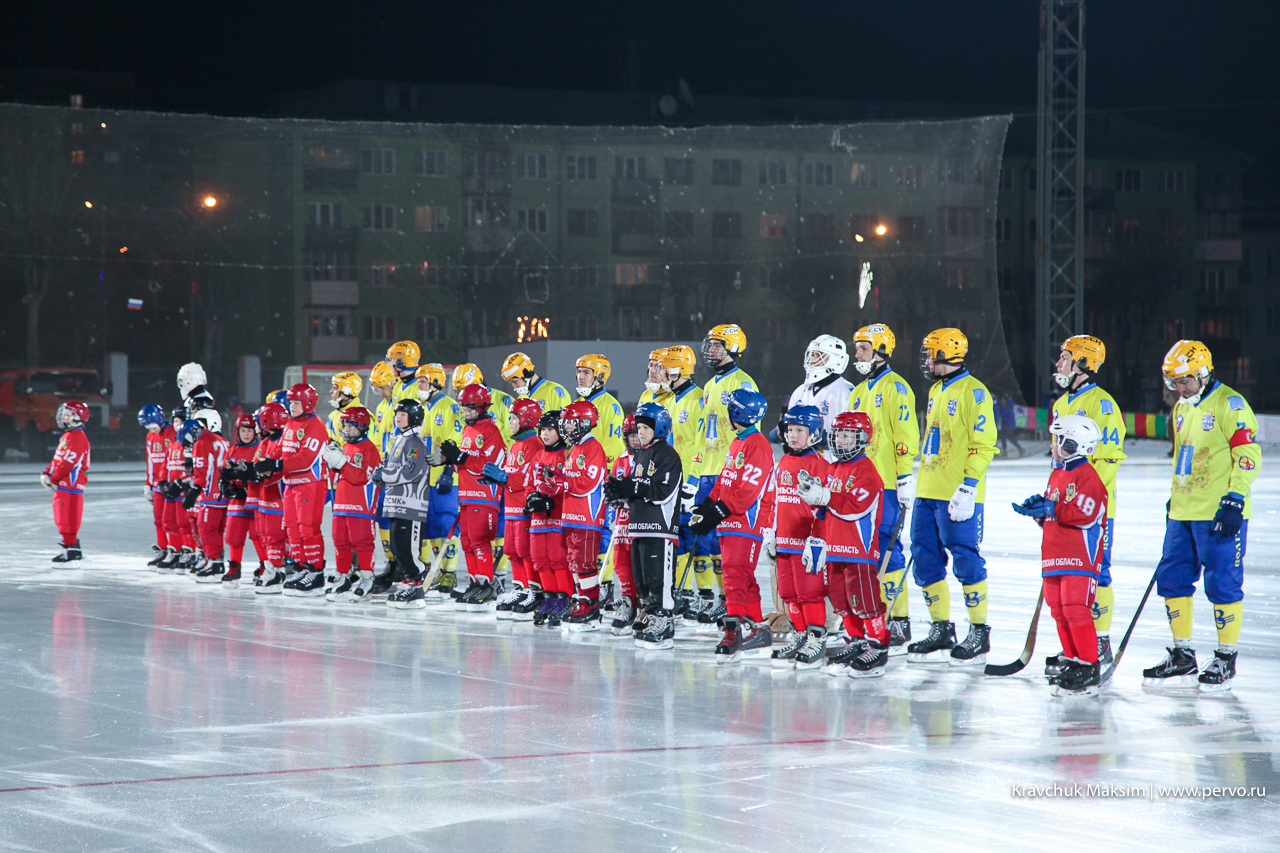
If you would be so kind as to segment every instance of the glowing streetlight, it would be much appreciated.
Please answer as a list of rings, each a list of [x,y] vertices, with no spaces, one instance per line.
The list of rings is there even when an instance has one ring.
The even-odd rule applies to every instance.
[[[887,228],[884,224],[880,224],[875,228],[875,232],[877,236],[884,236],[887,232]]]
[[[864,242],[864,237],[860,234],[855,234],[854,237],[856,242],[860,242],[858,243]]]
[[[92,202],[85,200],[84,205],[87,209],[91,209],[94,207],[93,206]]]
[[[203,204],[206,208],[211,209],[217,206],[218,202],[217,198],[211,195],[208,195],[203,200]]]

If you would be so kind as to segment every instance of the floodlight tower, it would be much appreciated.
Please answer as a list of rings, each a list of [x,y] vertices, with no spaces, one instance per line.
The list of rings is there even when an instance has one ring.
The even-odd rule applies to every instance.
[[[1085,91],[1084,0],[1041,0],[1041,27],[1038,83],[1036,281],[1035,405],[1040,405],[1051,388],[1051,368],[1057,347],[1067,336],[1082,333],[1084,285],[1084,209]]]

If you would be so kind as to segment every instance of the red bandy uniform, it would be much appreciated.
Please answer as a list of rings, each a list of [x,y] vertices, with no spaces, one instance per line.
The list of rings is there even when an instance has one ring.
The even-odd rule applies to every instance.
[[[803,472],[822,482],[826,481],[830,463],[816,450],[811,449],[799,455],[786,451],[774,471],[772,481],[775,499],[775,517],[773,522],[776,534],[778,591],[787,606],[792,623],[798,628],[825,625],[826,615],[827,579],[822,572],[807,573],[802,564],[801,557],[805,544],[814,531],[817,510],[801,500],[798,494],[799,474]]]
[[[329,440],[328,432],[320,418],[311,413],[290,420],[283,429],[280,445],[280,457],[283,463],[284,505],[284,524],[293,560],[321,571],[324,566],[324,542],[321,528],[327,489],[328,475],[319,451]]]
[[[497,538],[498,512],[502,505],[501,486],[480,482],[485,464],[490,463],[502,466],[506,453],[506,444],[492,416],[487,414],[464,427],[460,448],[469,456],[458,468],[458,490],[461,542],[467,557],[468,572],[473,578],[480,577],[492,580],[494,567],[493,542]]]
[[[54,455],[44,472],[54,484],[55,490],[52,502],[54,521],[61,536],[63,545],[74,546],[78,543],[78,536],[83,514],[84,491],[91,460],[90,444],[83,428],[75,428],[66,431],[61,437]]]
[[[631,540],[628,529],[629,517],[629,502],[623,502],[615,511],[615,525],[611,542],[614,552],[614,573],[620,593],[635,603],[635,587],[631,559]],[[614,462],[610,472],[611,478],[620,479],[628,477],[633,469],[633,461],[629,450],[619,456]]]
[[[767,495],[771,472],[774,466],[772,446],[754,425],[737,434],[730,446],[727,460],[709,496],[710,501],[724,501],[731,514],[718,525],[727,613],[734,616],[746,616],[754,621],[762,621],[760,590],[754,575],[765,523],[772,516],[772,507]]]
[[[258,497],[260,490],[259,484],[252,482],[236,482],[247,494],[244,498],[228,499],[224,538],[227,549],[228,560],[238,564],[242,559],[246,536],[251,536],[260,561],[265,555],[263,544],[258,534],[255,519]],[[250,445],[238,444],[232,447],[227,460],[228,464],[237,460],[247,462],[251,467],[256,457],[259,443],[256,441]]]
[[[282,480],[282,473],[277,472],[257,483],[257,502],[254,521],[258,536],[265,548],[265,558],[274,567],[278,568],[283,564],[285,543]],[[254,457],[255,462],[270,458],[279,459],[281,451],[281,438],[264,438],[258,445]]]
[[[549,513],[532,513],[529,525],[531,559],[544,591],[573,593],[573,579],[568,567],[564,530],[561,522],[562,498],[552,498],[553,508]],[[550,469],[552,478],[563,466],[567,449],[562,447],[553,451],[543,446],[532,461],[526,482],[529,489],[543,491],[543,485],[547,479],[546,469]]]
[[[513,580],[527,587],[538,582],[533,568],[529,537],[529,520],[523,513],[529,487],[530,465],[543,446],[535,433],[521,439],[515,440],[508,450],[502,466],[508,477],[505,487],[503,508],[505,529],[504,550],[511,563]]]
[[[578,444],[567,449],[564,465],[558,475],[547,480],[544,493],[563,496],[561,523],[564,530],[568,565],[579,593],[592,600],[598,596],[599,570],[597,559],[604,528],[606,505],[603,494],[603,483],[608,470],[608,462],[604,449],[595,437],[589,434]]]
[[[1054,502],[1054,518],[1044,520],[1042,544],[1042,572],[1045,602],[1049,604],[1066,656],[1091,664],[1097,663],[1097,637],[1092,611],[1104,551],[1103,541],[1107,510],[1107,491],[1095,469],[1083,456],[1052,472],[1043,495]]]
[[[190,534],[188,517],[182,506],[182,496],[174,498],[165,498],[164,521],[168,537],[169,547],[176,550],[184,548],[194,548],[194,539]],[[166,446],[165,481],[176,483],[186,478],[184,465],[185,457],[185,449],[174,435]]]
[[[205,557],[211,560],[221,560],[223,555],[223,531],[225,524],[228,500],[222,492],[220,473],[231,451],[230,441],[207,429],[196,440],[192,448],[193,482],[202,491],[197,503],[197,515],[201,549]]]
[[[168,545],[168,532],[165,525],[165,501],[158,484],[167,480],[167,448],[174,435],[172,427],[167,425],[155,432],[148,431],[145,439],[146,485],[151,491],[151,500],[153,508],[153,517],[157,538],[157,545],[162,549]]]
[[[884,486],[873,462],[863,453],[853,459],[834,464],[829,468],[826,484],[832,493],[826,511],[816,526],[819,534],[827,543],[827,567],[829,594],[834,611],[842,617],[851,637],[867,637],[883,644],[888,642],[886,611],[877,578],[880,555],[878,528],[882,519]]]
[[[381,458],[376,447],[367,437],[357,442],[345,444],[343,451],[347,461],[336,473],[332,528],[337,572],[347,574],[352,564],[352,555],[354,551],[358,571],[371,572],[374,547],[374,526],[378,504],[378,486],[370,480],[371,473],[381,465]]]

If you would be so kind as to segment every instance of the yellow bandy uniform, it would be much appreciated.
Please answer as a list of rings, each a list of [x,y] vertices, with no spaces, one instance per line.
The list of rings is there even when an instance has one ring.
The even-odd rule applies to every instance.
[[[646,388],[641,394],[637,405],[653,402],[668,408],[673,395],[670,391],[665,391],[653,392]]]
[[[563,410],[571,401],[571,397],[563,386],[539,376],[534,386],[528,388],[525,394],[521,395],[537,400],[543,405],[543,412]]]
[[[592,430],[592,434],[600,443],[605,453],[610,466],[625,450],[622,432],[623,413],[622,408],[614,396],[602,389],[587,397],[579,397],[578,401],[585,400],[591,402],[597,411],[599,420],[596,427]]]
[[[1176,450],[1169,519],[1177,521],[1211,521],[1218,511],[1221,498],[1230,492],[1244,497],[1243,517],[1247,520],[1251,518],[1251,486],[1257,476],[1261,458],[1261,449],[1254,441],[1258,428],[1256,416],[1244,398],[1231,388],[1215,381],[1195,406],[1177,402],[1172,411],[1176,432]]]
[[[490,389],[491,402],[489,412],[492,414],[506,445],[512,444],[512,434],[509,427],[508,418],[513,399],[508,394],[496,389]]]
[[[402,400],[407,398],[418,400],[419,378],[415,376],[407,381],[397,378],[394,387],[394,391],[391,402],[393,406]]]
[[[330,439],[340,444],[344,443],[344,439],[341,428],[341,415],[348,408],[362,406],[358,398],[354,398],[343,405],[327,414],[326,421],[326,426]]]
[[[694,461],[701,446],[702,435],[701,431],[702,389],[692,382],[678,391],[666,394],[664,398],[657,401],[667,409],[672,418],[672,432],[671,443],[681,460],[685,480],[696,479],[694,472]]]
[[[985,475],[990,462],[998,452],[996,446],[997,430],[991,397],[986,387],[965,369],[948,378],[935,381],[929,391],[925,431],[916,497],[944,501],[950,501],[958,487],[968,478],[976,481],[976,504],[983,504],[985,496]]]
[[[728,394],[739,388],[758,390],[753,379],[734,364],[730,364],[726,371],[718,372],[709,379],[701,395],[698,427],[701,438],[699,447],[693,458],[694,473],[700,477],[717,477],[723,469],[729,447],[736,435],[729,424],[726,401]]]
[[[381,400],[376,408],[370,431],[370,439],[379,449],[384,459],[395,435],[394,417],[395,413],[393,401]]]
[[[446,440],[452,440],[456,444],[461,445],[464,420],[459,406],[452,398],[441,393],[431,402],[422,401],[425,409],[423,427],[420,431],[420,435],[427,446],[428,452],[438,447]],[[429,483],[433,486],[437,483],[441,474],[446,470],[445,466],[431,468]]]
[[[1068,391],[1055,400],[1052,406],[1053,419],[1072,414],[1089,417],[1097,423],[1102,434],[1102,439],[1090,459],[1108,493],[1107,518],[1114,518],[1116,507],[1116,485],[1119,463],[1126,458],[1123,447],[1126,436],[1126,428],[1122,414],[1113,397],[1090,381],[1074,392]]]

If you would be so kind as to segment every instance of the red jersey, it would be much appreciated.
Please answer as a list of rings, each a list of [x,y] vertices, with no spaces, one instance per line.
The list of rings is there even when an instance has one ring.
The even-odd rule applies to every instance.
[[[878,530],[882,517],[884,489],[883,482],[872,461],[864,453],[851,460],[832,464],[828,470],[826,485],[832,494],[822,520],[817,523],[815,533],[826,540],[828,548],[827,561],[842,562],[878,563],[880,558]]]
[[[808,505],[798,496],[799,473],[803,472],[825,483],[831,465],[818,451],[812,449],[798,455],[786,451],[773,473],[773,485],[775,497],[775,516],[772,522],[776,532],[776,546],[779,553],[797,554],[802,552],[806,541],[813,531],[818,508]]]
[[[82,494],[85,486],[90,465],[90,444],[83,428],[74,428],[63,433],[51,462],[44,468],[44,473],[49,476],[58,491]]]
[[[629,513],[630,504],[625,500],[621,505],[615,508],[615,519],[614,532],[612,541],[617,544],[630,545],[632,541],[628,533]],[[634,466],[634,461],[631,455],[631,451],[629,447],[626,451],[618,456],[614,461],[610,470],[610,477],[617,479],[623,479],[629,476]]]
[[[485,464],[490,463],[502,466],[506,453],[506,445],[498,427],[491,416],[486,416],[464,427],[460,448],[469,456],[458,468],[458,498],[460,504],[481,504],[501,506],[500,485],[479,482]]]
[[[247,496],[243,499],[229,499],[228,510],[229,514],[240,515],[251,513],[257,504],[260,487],[257,482],[239,482],[245,489]],[[248,445],[238,444],[233,445],[227,458],[227,465],[236,460],[244,461],[251,467],[256,457],[258,441]]]
[[[549,496],[554,494],[551,483],[563,468],[568,448],[562,447],[553,451],[544,446],[538,452],[530,465],[529,476],[526,481],[529,489],[538,491]],[[561,523],[561,515],[563,496],[551,497],[553,508],[550,513],[533,513],[530,520],[530,533],[559,532],[563,530]]]
[[[313,414],[305,414],[299,418],[292,418],[283,429],[280,457],[283,462],[283,481],[285,486],[292,486],[327,480],[327,475],[320,451],[329,441],[328,431],[321,419]]]
[[[534,459],[544,448],[536,433],[513,442],[507,452],[502,466],[508,475],[504,493],[504,517],[518,519],[523,518],[523,510],[530,486],[531,466]]]
[[[169,443],[175,435],[171,426],[167,425],[155,432],[148,431],[145,438],[146,474],[146,485],[156,490],[159,483],[168,479],[167,470],[167,451]]]
[[[563,494],[563,507],[561,513],[561,524],[567,528],[594,529],[605,530],[605,506],[603,485],[608,469],[608,461],[603,447],[593,435],[588,435],[577,445],[567,448],[564,466],[559,475],[549,484],[553,494]]]
[[[220,473],[227,460],[231,450],[230,442],[220,435],[206,429],[195,441],[192,448],[193,475],[193,483],[203,491],[199,499],[199,505],[227,506],[228,500],[222,492]]]
[[[1052,471],[1043,495],[1054,502],[1054,518],[1044,521],[1042,544],[1042,576],[1047,577],[1066,575],[1099,576],[1102,557],[1108,493],[1093,465],[1082,457],[1069,463],[1070,467],[1057,468]]]
[[[258,496],[257,511],[269,515],[283,515],[282,492],[283,473],[277,472],[256,484],[258,488]],[[282,438],[267,438],[258,443],[254,458],[255,462],[267,459],[280,459],[282,450]]]
[[[336,517],[354,517],[372,519],[376,517],[378,505],[378,486],[369,479],[373,471],[381,465],[381,458],[376,446],[367,437],[358,442],[345,444],[342,450],[348,461],[336,472],[335,494],[332,513]]]
[[[753,425],[738,434],[731,444],[725,464],[709,496],[710,501],[720,500],[726,504],[731,515],[719,524],[717,531],[720,536],[741,536],[761,541],[761,532],[772,511],[771,503],[765,500],[774,463],[772,447],[766,437]]]
[[[165,480],[173,482],[184,480],[186,476],[184,464],[187,455],[186,449],[175,436],[169,442],[166,449],[166,471]]]

